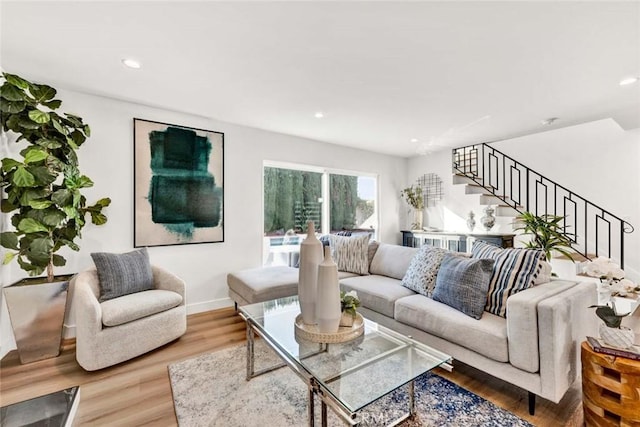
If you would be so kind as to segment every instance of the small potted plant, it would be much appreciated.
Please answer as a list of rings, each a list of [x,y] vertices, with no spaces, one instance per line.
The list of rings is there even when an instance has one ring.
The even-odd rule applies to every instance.
[[[415,230],[422,230],[423,218],[424,201],[423,194],[423,189],[418,185],[413,185],[406,188],[401,191],[401,196],[407,203],[407,204],[413,208],[413,222],[410,227]]]
[[[341,316],[340,326],[350,327],[353,326],[354,321],[357,315],[356,308],[360,306],[361,304],[356,291],[348,291],[350,292],[341,291],[340,294],[341,304],[342,318]]]
[[[615,307],[615,303],[611,300],[611,306],[607,305],[594,305],[589,308],[596,308],[596,315],[605,323],[600,325],[599,332],[600,336],[605,344],[615,347],[626,349],[633,345],[635,335],[633,330],[627,327],[621,326],[622,319],[631,313],[617,314]]]

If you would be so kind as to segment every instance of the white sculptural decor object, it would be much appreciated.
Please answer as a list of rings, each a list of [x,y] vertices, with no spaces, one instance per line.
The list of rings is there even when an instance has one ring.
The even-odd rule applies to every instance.
[[[476,224],[475,218],[475,214],[472,210],[468,213],[468,217],[466,223],[468,228],[470,232],[473,232],[474,229]]]
[[[481,217],[481,222],[487,232],[491,230],[491,229],[495,224],[496,218],[493,216],[494,210],[490,205],[484,209],[485,215],[486,216]]]
[[[334,333],[338,332],[340,321],[342,317],[337,265],[332,258],[329,247],[324,247],[324,260],[318,268],[316,315],[319,333]]]
[[[315,235],[315,229],[313,221],[307,221],[307,236],[302,242],[300,248],[298,295],[303,322],[310,325],[316,324],[316,305],[317,291],[318,267],[322,260],[322,244]]]

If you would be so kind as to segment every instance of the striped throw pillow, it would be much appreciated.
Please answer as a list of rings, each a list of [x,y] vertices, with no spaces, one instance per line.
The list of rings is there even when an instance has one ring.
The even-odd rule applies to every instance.
[[[369,234],[350,237],[339,236],[331,234],[329,238],[331,253],[339,271],[349,272],[364,275],[369,275],[369,261],[368,257],[369,243]]]
[[[540,271],[541,262],[545,256],[544,251],[536,249],[512,248],[505,249],[477,240],[472,246],[472,258],[481,259],[491,259],[495,261],[490,281],[485,310],[491,313],[506,318],[506,303],[509,296],[533,286],[535,279]]]

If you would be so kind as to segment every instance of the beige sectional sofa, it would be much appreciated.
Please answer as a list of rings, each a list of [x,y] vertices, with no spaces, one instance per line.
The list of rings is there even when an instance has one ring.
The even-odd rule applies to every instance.
[[[596,317],[587,307],[596,303],[596,288],[594,283],[553,280],[517,293],[508,298],[506,319],[485,311],[479,321],[453,308],[404,287],[401,281],[418,249],[381,243],[371,262],[369,275],[344,274],[340,281],[342,290],[356,290],[362,303],[360,310],[365,317],[449,354],[455,359],[521,388],[529,392],[529,410],[533,413],[536,395],[558,403],[579,375],[579,344],[596,329]],[[233,298],[236,276],[229,275],[230,294]],[[289,287],[289,296],[296,293],[295,284]],[[245,297],[243,301],[234,300],[239,303],[254,302]],[[288,269],[289,279],[296,274]]]

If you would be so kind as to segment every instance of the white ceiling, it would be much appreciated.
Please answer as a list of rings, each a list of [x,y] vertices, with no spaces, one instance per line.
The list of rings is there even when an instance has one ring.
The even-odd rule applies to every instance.
[[[620,87],[621,78],[640,75],[640,2],[362,2],[130,2],[1,1],[1,63],[4,70],[56,86],[176,110],[244,125],[402,156],[414,156],[417,152],[517,136],[612,116],[625,128],[640,127],[640,83]],[[143,68],[136,71],[123,67],[120,60],[130,56],[142,62]],[[539,123],[548,117],[560,117],[554,125],[545,127]],[[313,118],[317,111],[325,112],[324,119]]]

